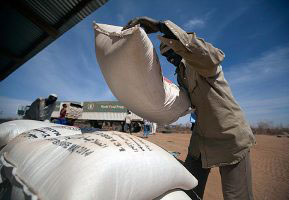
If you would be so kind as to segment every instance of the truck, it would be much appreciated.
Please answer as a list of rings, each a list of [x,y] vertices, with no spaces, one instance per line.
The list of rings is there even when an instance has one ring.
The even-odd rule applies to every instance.
[[[94,101],[80,102],[65,101],[61,102],[58,102],[53,113],[52,112],[51,120],[58,118],[63,104],[67,104],[68,105],[72,104],[81,106],[83,110],[82,115],[79,116],[77,120],[90,123],[91,127],[101,129],[105,126],[111,127],[112,130],[128,132],[128,129],[125,123],[125,118],[127,114],[128,109],[118,101]],[[140,117],[132,112],[130,113],[131,121],[132,132],[139,132],[143,124],[143,118]]]
[[[125,118],[127,114],[128,109],[118,101],[88,101],[84,102],[70,101],[57,101],[56,106],[52,114],[50,121],[55,121],[59,118],[61,109],[63,104],[68,104],[68,109],[71,107],[78,108],[82,108],[82,114],[77,117],[77,121],[81,123],[89,122],[90,126],[95,128],[102,129],[104,126],[109,127],[113,130],[120,131],[128,132],[129,131],[125,123]],[[130,116],[131,118],[131,132],[139,132],[143,124],[143,118],[131,112]],[[19,106],[17,112],[19,116],[24,116],[26,110],[28,110],[30,106],[29,105],[25,106]],[[76,120],[76,119],[69,119],[72,120]]]

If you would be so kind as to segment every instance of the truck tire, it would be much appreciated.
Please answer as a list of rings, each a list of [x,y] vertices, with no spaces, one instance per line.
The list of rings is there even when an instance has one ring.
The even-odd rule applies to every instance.
[[[133,122],[132,125],[131,129],[132,127],[132,132],[136,133],[141,131],[141,127],[139,123],[135,122]]]
[[[91,127],[101,129],[102,127],[102,123],[101,123],[97,121],[90,121],[90,123]]]
[[[123,128],[121,124],[122,123],[117,122],[113,122],[112,125],[112,129],[115,131],[120,131],[121,132]]]

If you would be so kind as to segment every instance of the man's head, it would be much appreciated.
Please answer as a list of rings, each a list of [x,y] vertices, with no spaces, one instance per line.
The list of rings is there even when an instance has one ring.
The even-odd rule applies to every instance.
[[[54,101],[55,103],[57,99],[57,95],[55,94],[50,94],[46,100],[46,105],[49,105],[54,103]]]
[[[182,57],[174,52],[174,50],[162,42],[161,41],[160,47],[160,51],[162,55],[166,57],[167,61],[171,63],[177,67],[180,65],[182,58]]]
[[[63,108],[67,108],[67,104],[63,104],[63,106],[62,104]]]

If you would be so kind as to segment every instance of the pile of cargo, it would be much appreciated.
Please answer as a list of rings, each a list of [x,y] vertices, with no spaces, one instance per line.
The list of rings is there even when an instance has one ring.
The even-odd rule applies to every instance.
[[[82,134],[78,128],[58,125],[39,128],[43,122],[39,122],[38,128],[30,130],[27,128],[31,120],[27,120],[26,128],[26,132],[22,133],[14,138],[1,150],[0,155],[2,182],[9,181],[12,188],[11,199],[23,199],[27,198],[36,199],[91,199],[146,200],[151,199],[174,200],[186,200],[191,199],[181,190],[186,190],[194,188],[197,184],[197,180],[171,155],[160,147],[141,138],[124,133],[113,131],[104,132],[100,131]],[[17,126],[17,121],[5,123],[14,123],[14,128],[22,129],[23,123]],[[2,127],[8,124],[0,124],[0,130],[4,130]],[[36,123],[34,120],[34,127]]]
[[[190,199],[183,190],[189,190],[197,186],[197,180],[175,157],[163,149],[152,143],[141,138],[128,134],[115,131],[97,131],[86,133],[82,133],[79,128],[29,120],[18,120],[0,124],[0,142],[2,150],[0,152],[0,167],[1,173],[0,184],[9,183],[10,188],[5,195],[12,199],[77,199],[158,200],[186,200]],[[134,113],[150,121],[162,124],[168,124],[175,121],[189,111],[190,102],[186,92],[163,77],[157,55],[146,33],[138,26],[121,32],[122,27],[94,23],[96,56],[105,79],[112,92],[122,104]],[[66,118],[78,119],[81,115],[82,107],[69,104]]]
[[[70,103],[67,108],[66,117],[66,118],[73,119],[77,119],[81,117],[83,112],[83,108],[80,106],[76,104]]]

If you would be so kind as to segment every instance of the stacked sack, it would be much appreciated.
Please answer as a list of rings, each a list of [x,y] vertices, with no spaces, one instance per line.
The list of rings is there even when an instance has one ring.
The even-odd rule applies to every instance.
[[[14,138],[22,133],[33,129],[37,129],[45,127],[61,127],[64,125],[57,125],[53,123],[46,122],[33,120],[12,120],[14,121],[10,121],[0,124],[0,150],[10,141]],[[81,134],[81,132],[79,128],[77,128],[73,127],[74,131],[73,134]]]
[[[126,30],[122,31],[122,27],[94,23],[95,39],[95,43],[96,57],[103,75],[109,87],[116,98],[125,106],[134,113],[143,118],[159,124],[168,124],[174,122],[180,117],[184,115],[189,111],[190,101],[185,90],[177,86],[163,77],[158,57],[149,38],[142,28],[136,26]]]
[[[21,142],[30,138],[33,138],[33,140],[40,140],[46,138],[46,139],[51,138],[62,136],[77,135],[82,134],[79,128],[67,126],[59,125],[51,123],[39,121],[31,120],[13,120],[0,124],[0,149],[2,149],[0,152],[0,157],[4,156],[5,152],[9,152],[9,149]],[[5,196],[3,198],[3,193],[5,193],[5,186],[7,181],[7,177],[0,176],[0,198],[9,199],[21,199],[23,198],[18,198],[19,194],[23,193],[21,189],[17,190],[18,188],[14,186],[12,190],[12,198]],[[8,171],[4,164],[4,162],[0,161],[0,167],[1,175],[6,174],[3,172]],[[8,144],[9,142],[9,146],[4,146]],[[27,137],[23,137],[24,134]]]
[[[20,135],[15,138],[4,147],[1,152],[1,161],[4,165],[2,171],[4,178],[9,179],[13,186],[11,199],[22,199],[26,198],[39,199],[103,199],[108,200],[112,199],[123,200],[147,200],[152,199],[161,200],[185,200],[190,199],[181,189],[187,190],[194,188],[197,184],[197,180],[171,155],[160,147],[138,137],[123,133],[114,131],[104,132],[98,131],[90,133],[56,137],[49,137],[39,138],[46,134],[44,129],[37,129],[26,132]],[[56,130],[63,133],[66,128],[61,128]],[[51,131],[49,135],[53,135]]]
[[[74,119],[78,119],[79,118],[82,116],[83,110],[81,107],[76,107],[72,105],[69,105],[67,109],[66,116],[66,118]]]

